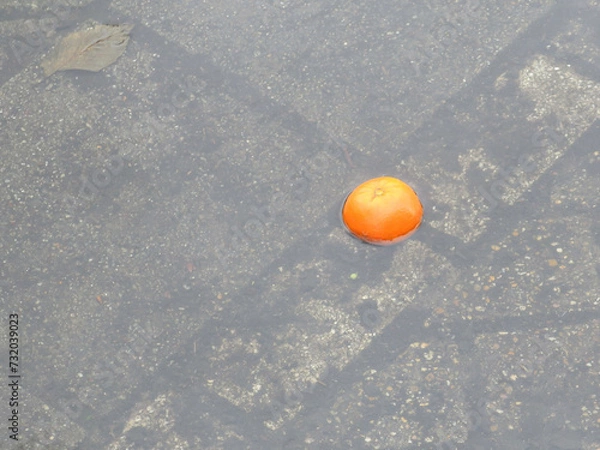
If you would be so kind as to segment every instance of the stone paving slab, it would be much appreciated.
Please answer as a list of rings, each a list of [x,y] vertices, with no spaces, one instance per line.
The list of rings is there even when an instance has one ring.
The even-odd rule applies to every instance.
[[[356,448],[599,448],[600,416],[598,400],[599,255],[597,199],[599,190],[598,113],[598,2],[381,2],[338,2],[310,5],[300,2],[173,3],[116,1],[107,6],[96,2],[3,6],[0,33],[8,38],[0,50],[1,246],[0,310],[21,313],[26,378],[20,448],[109,449]],[[410,241],[387,249],[354,242],[340,227],[339,212],[344,195],[361,180],[383,173],[397,174],[414,186],[424,202],[426,223]],[[101,73],[65,72],[44,79],[38,63],[55,40],[81,24],[116,20],[136,24],[126,54]]]

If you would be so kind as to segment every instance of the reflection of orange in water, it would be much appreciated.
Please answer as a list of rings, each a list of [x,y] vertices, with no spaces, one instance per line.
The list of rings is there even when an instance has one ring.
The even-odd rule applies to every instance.
[[[371,244],[384,245],[396,243],[404,239],[417,229],[421,222],[423,214],[423,208],[416,194],[410,186],[398,179],[386,176],[372,179],[361,184],[348,195],[342,209],[342,217],[344,224],[349,232],[356,237]]]

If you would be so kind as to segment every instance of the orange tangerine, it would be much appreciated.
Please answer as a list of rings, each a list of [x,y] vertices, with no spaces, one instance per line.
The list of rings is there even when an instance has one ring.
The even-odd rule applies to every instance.
[[[411,235],[420,225],[423,214],[423,208],[420,201],[412,188],[401,180],[392,177],[384,176],[366,181],[353,190],[346,199],[342,208],[342,220],[347,230],[354,236],[368,243],[379,245],[387,245],[396,243]]]

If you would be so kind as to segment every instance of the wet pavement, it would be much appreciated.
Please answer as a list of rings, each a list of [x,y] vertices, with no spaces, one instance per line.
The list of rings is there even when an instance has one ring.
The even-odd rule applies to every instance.
[[[1,447],[20,449],[600,449],[600,232],[598,204],[600,189],[600,10],[598,1],[354,1],[175,2],[119,0],[27,4],[6,1],[0,8],[0,304],[3,323],[5,397],[0,410],[9,423],[9,352],[10,314],[18,314],[18,442],[5,427]],[[399,177],[415,188],[425,208],[425,222],[412,238],[394,247],[377,247],[358,242],[344,232],[339,217],[343,197],[361,181],[384,174]],[[101,72],[66,71],[45,77],[39,63],[61,36],[94,23],[134,23],[125,55]]]

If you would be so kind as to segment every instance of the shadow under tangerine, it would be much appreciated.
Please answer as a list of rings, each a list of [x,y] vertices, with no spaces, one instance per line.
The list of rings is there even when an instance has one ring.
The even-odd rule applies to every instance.
[[[414,190],[404,182],[396,178],[385,176],[366,181],[353,190],[346,199],[342,208],[342,219],[345,227],[350,234],[368,243],[378,245],[390,245],[402,241],[411,235],[421,224],[423,213],[423,207]]]

